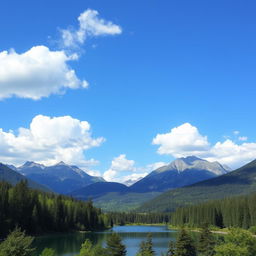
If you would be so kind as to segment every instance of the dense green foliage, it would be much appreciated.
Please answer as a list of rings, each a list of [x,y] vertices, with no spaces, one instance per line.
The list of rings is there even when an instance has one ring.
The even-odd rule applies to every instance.
[[[170,220],[170,214],[162,213],[146,213],[148,214],[131,212],[130,213],[120,212],[111,212],[107,214],[111,220],[113,224],[117,225],[134,224],[132,223],[139,224],[158,224],[162,223],[165,224],[169,222]]]
[[[125,256],[126,254],[126,249],[125,245],[123,245],[121,238],[118,234],[114,233],[107,238],[107,244],[106,248],[105,248],[100,245],[96,245],[95,247],[89,239],[86,239],[84,243],[82,244],[80,252],[78,256]]]
[[[126,248],[124,244],[122,244],[122,241],[120,236],[116,233],[112,233],[107,239],[107,246],[106,248],[108,255],[115,256],[125,256],[126,254]]]
[[[170,241],[169,247],[167,253],[161,255],[172,256],[256,256],[256,238],[248,231],[242,229],[234,228],[230,229],[227,235],[224,236],[224,239],[218,239],[214,238],[206,225],[201,232],[199,240],[195,241],[185,229],[181,229],[178,235],[176,242]],[[0,256],[33,256],[34,248],[32,247],[33,237],[27,236],[21,230],[16,228],[13,232],[11,232],[5,240],[0,243]],[[126,248],[118,234],[114,233],[108,237],[106,247],[102,247],[102,245],[93,245],[91,241],[87,239],[81,246],[81,250],[78,256],[126,256]],[[152,236],[149,234],[146,241],[143,241],[140,246],[137,256],[154,256],[155,254],[153,247]],[[54,249],[46,248],[41,252],[40,256],[54,256],[55,254]]]
[[[211,233],[206,226],[205,226],[201,233],[199,241],[196,243],[192,238],[187,232],[186,230],[182,229],[179,234],[176,243],[172,242],[166,255],[169,256],[256,256],[256,238],[252,236],[251,232],[240,229],[230,229],[228,233],[224,238],[224,240],[218,240],[213,237]]]
[[[236,170],[224,175],[201,182],[189,186],[168,191],[143,204],[142,206],[137,209],[137,211],[142,212],[169,212],[181,207],[192,205],[210,200],[221,199],[229,196],[250,194],[251,193],[256,192],[256,159],[250,163]]]
[[[196,249],[195,247],[192,239],[185,229],[181,229],[181,230],[178,236],[176,244],[175,256],[196,256]]]
[[[229,233],[224,237],[225,241],[221,244],[216,246],[215,249],[216,253],[215,256],[255,256],[256,254],[256,238],[252,236],[252,234],[248,231],[247,231],[240,229],[231,229]]]
[[[49,248],[45,248],[40,255],[41,256],[55,256],[55,251],[53,249]]]
[[[176,245],[174,241],[170,241],[168,246],[168,250],[166,254],[166,256],[175,256]]]
[[[146,241],[142,241],[140,245],[140,248],[138,253],[137,256],[154,256],[155,254],[154,250],[153,249],[152,235],[150,234],[148,234],[147,239]]]
[[[197,227],[202,226],[202,224],[206,222],[210,224],[221,228],[226,227],[238,227],[246,229],[252,226],[256,226],[256,193],[246,196],[232,197],[220,200],[216,200],[188,207],[180,208],[171,214],[171,223],[178,226],[187,225],[191,227]]]
[[[208,224],[205,224],[200,234],[198,245],[198,249],[199,255],[206,256],[213,256],[215,252],[214,249],[215,244],[215,240],[210,230],[209,229]]]
[[[14,231],[10,233],[6,239],[0,244],[0,256],[31,256],[33,251],[34,251],[34,248],[32,248],[33,237],[27,236],[26,237],[25,232],[23,232],[19,229],[15,229]]]
[[[102,214],[100,209],[93,207],[92,202],[84,202],[72,199],[73,198],[52,194],[44,193],[34,190],[29,189],[25,181],[22,181],[13,187],[7,183],[0,181],[0,238],[6,235],[8,231],[13,229],[17,226],[24,230],[30,234],[35,233],[77,230],[89,230],[102,229],[108,225],[109,221],[106,215]]]
[[[79,255],[77,256],[108,256],[107,251],[106,249],[99,245],[93,246],[92,242],[88,239],[86,239],[84,243],[81,245],[81,249]]]

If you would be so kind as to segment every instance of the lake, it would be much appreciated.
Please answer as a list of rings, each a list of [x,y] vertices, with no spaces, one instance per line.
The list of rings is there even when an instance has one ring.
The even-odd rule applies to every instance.
[[[167,226],[117,226],[112,228],[114,229],[101,232],[79,233],[73,233],[57,235],[51,235],[39,237],[36,238],[34,246],[38,248],[36,255],[39,255],[45,247],[52,248],[57,252],[56,256],[73,256],[79,254],[80,247],[84,240],[88,238],[94,243],[99,243],[105,245],[106,238],[113,232],[117,232],[122,238],[123,242],[126,246],[127,250],[127,256],[135,256],[139,249],[140,242],[147,239],[147,233],[152,233],[153,240],[153,244],[156,255],[161,255],[161,252],[166,252],[168,245],[169,241],[171,240],[175,241],[177,233],[177,231],[167,229]]]

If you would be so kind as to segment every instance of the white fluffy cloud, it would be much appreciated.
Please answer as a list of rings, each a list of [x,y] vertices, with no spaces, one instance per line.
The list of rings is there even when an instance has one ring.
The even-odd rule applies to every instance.
[[[68,66],[68,62],[76,59],[77,55],[67,56],[64,51],[52,51],[45,46],[35,46],[26,52],[19,54],[13,50],[0,52],[0,99],[7,98],[14,96],[22,98],[28,98],[37,100],[43,97],[46,97],[52,94],[59,94],[65,92],[66,89],[86,88],[89,84],[85,81],[82,81],[77,78],[75,71]]]
[[[103,178],[108,181],[112,181],[124,183],[131,185],[132,184],[138,180],[144,177],[150,172],[162,166],[166,165],[167,164],[163,162],[159,162],[147,165],[146,167],[136,167],[135,165],[135,161],[133,160],[129,160],[127,159],[125,154],[122,154],[117,157],[116,157],[112,160],[110,168],[103,174]]]
[[[134,166],[135,162],[133,160],[129,160],[127,159],[125,154],[122,154],[117,157],[114,158],[111,163],[111,167],[105,172],[104,171],[103,177],[105,180],[110,181],[116,180],[118,177],[116,176],[120,176],[120,172],[129,171],[133,171],[135,167]]]
[[[173,128],[170,132],[163,134],[159,134],[154,138],[152,144],[161,146],[157,149],[159,154],[168,154],[172,155],[176,157],[180,157],[184,155],[197,155],[199,152],[207,150],[209,148],[209,144],[206,136],[202,136],[199,132],[197,128],[188,123],[184,123],[181,126]]]
[[[154,138],[152,143],[155,145],[159,145],[158,152],[160,154],[165,154],[170,155],[174,157],[182,157],[191,155],[195,155],[201,157],[210,161],[218,161],[222,164],[226,164],[233,168],[237,168],[246,163],[255,159],[256,157],[256,142],[238,144],[231,140],[227,139],[223,142],[218,142],[212,146],[206,136],[201,135],[196,127],[188,123],[186,123],[174,128],[170,132],[163,134],[159,134]],[[243,137],[241,141],[247,140],[247,137]],[[237,131],[233,133],[238,136],[239,132]]]
[[[66,47],[74,47],[84,43],[88,36],[112,35],[121,34],[122,30],[120,26],[116,25],[109,21],[105,21],[105,20],[98,17],[99,13],[95,10],[88,9],[79,15],[78,19],[79,23],[79,29],[75,30],[71,28],[60,31],[62,32],[62,37],[63,45]]]
[[[37,100],[43,97],[47,97],[52,94],[62,94],[68,89],[75,89],[88,87],[87,81],[79,79],[76,75],[75,71],[68,65],[70,62],[78,59],[78,54],[67,54],[67,47],[71,47],[83,44],[88,36],[110,35],[121,34],[121,28],[111,22],[109,22],[99,18],[97,11],[88,9],[78,17],[79,25],[78,30],[67,29],[62,31],[62,39],[65,50],[52,51],[47,47],[42,45],[33,47],[29,50],[22,53],[18,53],[13,49],[9,51],[4,51],[0,52],[0,99],[13,97],[26,98]]]
[[[226,164],[233,168],[236,168],[241,166],[255,159],[256,157],[256,142],[238,144],[229,139],[222,142],[218,142],[214,145],[212,147],[210,151],[206,156],[207,156],[208,160],[213,161],[213,160],[218,161],[221,163]]]
[[[91,136],[90,125],[87,121],[80,121],[69,116],[55,117],[52,118],[47,116],[37,115],[32,120],[29,128],[19,128],[16,136],[13,131],[6,132],[0,129],[0,161],[6,163],[17,165],[21,164],[26,160],[30,160],[48,165],[55,164],[56,162],[63,161],[70,164],[75,164],[82,167],[88,166],[98,163],[94,159],[86,160],[83,152],[93,147],[101,146],[105,138],[94,138]]]

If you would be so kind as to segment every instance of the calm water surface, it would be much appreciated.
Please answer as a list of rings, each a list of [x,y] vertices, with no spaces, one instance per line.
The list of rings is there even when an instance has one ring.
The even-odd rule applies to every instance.
[[[78,254],[81,246],[85,239],[89,238],[94,244],[101,243],[104,247],[106,239],[112,232],[116,232],[120,234],[127,249],[127,256],[135,256],[139,249],[140,242],[146,239],[148,232],[152,233],[153,239],[153,245],[157,256],[161,256],[161,252],[166,252],[168,245],[169,241],[171,240],[175,241],[177,232],[173,230],[169,230],[164,226],[117,226],[112,229],[102,232],[80,233],[76,233],[57,235],[52,235],[40,237],[36,238],[34,245],[38,248],[38,250],[35,255],[39,255],[44,247],[53,248],[56,252],[58,256],[73,256]]]

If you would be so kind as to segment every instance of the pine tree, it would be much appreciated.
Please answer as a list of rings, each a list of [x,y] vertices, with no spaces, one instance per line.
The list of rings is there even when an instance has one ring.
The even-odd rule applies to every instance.
[[[122,242],[121,237],[116,233],[112,233],[107,239],[107,246],[106,248],[109,256],[125,256],[126,254],[126,248],[124,244]]]
[[[6,239],[0,245],[0,256],[31,256],[34,250],[34,248],[32,248],[32,243],[34,239],[33,237],[27,236],[26,236],[24,231],[23,233],[20,229],[16,228],[13,232],[10,233]]]
[[[212,256],[215,254],[214,249],[215,243],[214,238],[210,230],[209,229],[208,224],[206,224],[204,225],[199,238],[198,249],[199,255],[206,256]]]
[[[170,241],[168,247],[167,255],[165,256],[175,256],[175,254],[176,248],[175,250],[176,245],[174,241]]]
[[[55,251],[53,249],[49,248],[45,248],[40,255],[41,256],[55,256]]]
[[[183,227],[179,234],[177,239],[176,246],[176,252],[175,256],[196,256],[196,252],[195,248],[193,244],[193,241],[189,234],[183,229]]]
[[[146,242],[144,241],[141,242],[140,247],[139,254],[138,252],[137,256],[154,256],[155,254],[154,249],[153,251],[152,235],[153,234],[148,234]]]
[[[84,243],[81,245],[80,254],[77,256],[88,256],[92,255],[92,247],[93,249],[92,242],[88,239],[86,239]]]

